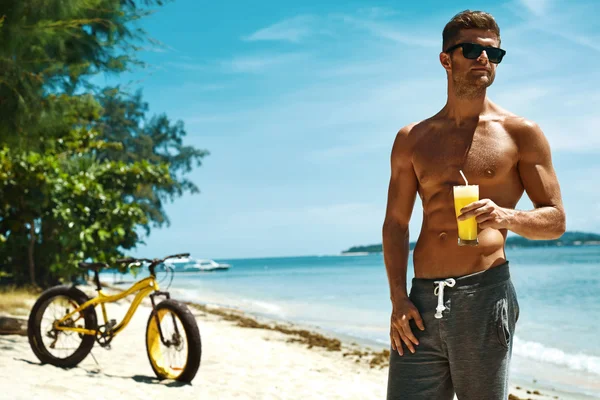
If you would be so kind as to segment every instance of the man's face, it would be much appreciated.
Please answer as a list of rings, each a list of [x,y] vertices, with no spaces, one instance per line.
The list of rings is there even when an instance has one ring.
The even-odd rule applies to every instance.
[[[453,86],[456,93],[459,97],[476,97],[484,93],[486,88],[490,86],[494,81],[497,64],[491,63],[488,58],[487,54],[484,50],[477,59],[467,59],[462,55],[463,50],[459,47],[449,54],[443,53],[441,54],[443,64],[453,82]],[[498,37],[490,31],[477,29],[462,30],[459,37],[452,45],[460,43],[474,43],[486,46],[499,47],[500,43]],[[442,58],[447,57],[446,63]]]

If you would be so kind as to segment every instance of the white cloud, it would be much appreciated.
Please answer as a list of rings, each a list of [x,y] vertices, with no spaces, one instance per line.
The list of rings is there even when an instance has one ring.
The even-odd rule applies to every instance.
[[[520,0],[520,3],[526,7],[530,12],[537,16],[543,16],[548,8],[549,2],[549,0]]]
[[[549,116],[538,121],[543,128],[553,149],[557,150],[575,152],[596,152],[600,151],[600,135],[597,130],[600,125],[600,116],[592,114],[588,115],[577,115],[577,117],[569,116],[557,117]]]
[[[600,176],[600,166],[595,166],[586,168],[582,167],[578,170],[579,174],[570,185],[571,188],[579,194],[577,195],[585,196],[591,199],[597,199],[596,206],[597,210],[593,214],[600,216],[600,188],[597,184],[597,177]]]
[[[316,28],[315,24],[317,20],[315,17],[308,15],[302,15],[287,19],[286,19],[265,28],[263,28],[243,38],[246,41],[284,41],[296,43],[314,34]]]
[[[295,53],[274,53],[256,54],[235,56],[229,59],[216,61],[208,63],[180,62],[167,62],[166,66],[188,71],[211,72],[236,73],[258,73],[266,71],[274,67],[280,66],[305,60],[309,58],[309,54],[297,52]]]
[[[505,87],[498,93],[493,96],[493,101],[506,108],[514,112],[518,110],[527,110],[538,101],[545,98],[547,96],[552,94],[553,88],[540,85],[536,86],[526,86],[521,85],[517,86],[511,86]]]
[[[382,7],[369,7],[367,8],[362,8],[358,10],[358,15],[363,15],[371,19],[376,19],[390,17],[397,16],[401,13],[398,11],[390,8]]]
[[[540,27],[543,31],[550,34],[554,34],[564,39],[569,40],[577,44],[591,49],[596,51],[600,51],[600,37],[593,37],[579,34],[571,32],[562,31],[559,29],[548,29],[541,26]]]
[[[593,25],[597,23],[595,18],[589,18],[589,15],[592,10],[587,5],[570,1],[562,3],[560,8],[556,6],[555,1],[547,0],[519,0],[520,4],[526,7],[529,11],[531,15],[523,15],[519,7],[508,7],[514,14],[520,17],[524,17],[525,22],[521,28],[530,29],[534,29],[549,35],[554,36],[573,43],[596,51],[600,51],[600,36],[589,35],[588,32],[594,30]]]
[[[573,230],[589,232],[600,232],[600,204],[592,200],[586,202],[587,204],[583,208],[588,212],[582,213],[570,212],[569,207],[566,208],[567,222],[567,230]]]
[[[371,138],[374,136],[373,140],[365,141],[360,141],[356,143],[336,145],[331,147],[315,150],[308,154],[308,159],[319,163],[353,156],[362,155],[373,152],[382,152],[391,150],[392,142],[394,136],[393,132],[387,132],[376,135],[368,136]],[[382,140],[378,138],[387,136],[391,140]]]
[[[600,152],[600,135],[597,130],[600,125],[600,118],[596,111],[600,105],[600,96],[596,91],[591,91],[584,86],[588,82],[578,83],[570,77],[566,79],[553,79],[552,83],[542,80],[534,81],[521,85],[508,84],[502,86],[498,93],[490,96],[494,102],[514,113],[533,120],[541,127],[549,141],[553,151],[579,152]]]
[[[357,18],[347,15],[343,15],[338,17],[344,22],[349,25],[369,32],[376,37],[390,40],[397,43],[413,46],[428,47],[441,47],[441,40],[424,35],[395,28],[388,22],[384,22],[372,19]]]
[[[279,54],[270,54],[241,56],[236,56],[229,60],[221,61],[220,64],[225,72],[242,73],[256,73],[264,71],[271,68],[301,61],[308,58],[308,54],[304,53],[283,53]]]
[[[282,41],[294,43],[299,43],[310,37],[325,34],[331,36],[338,34],[345,29],[364,31],[371,33],[375,37],[389,40],[393,42],[414,46],[424,46],[429,47],[440,46],[440,40],[397,28],[394,22],[388,18],[398,15],[397,11],[388,8],[372,7],[358,10],[355,15],[343,14],[332,14],[322,18],[310,15],[301,15],[286,19],[264,28],[242,38],[245,41]]]
[[[395,70],[397,70],[400,60],[385,58],[387,59],[361,61],[347,64],[342,64],[324,68],[317,71],[318,74],[326,78],[341,78],[363,76],[380,76],[383,74],[389,74]]]

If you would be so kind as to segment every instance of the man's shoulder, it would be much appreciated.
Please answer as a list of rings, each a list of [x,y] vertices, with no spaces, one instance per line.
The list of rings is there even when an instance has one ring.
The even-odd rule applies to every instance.
[[[399,130],[397,134],[397,138],[399,136],[403,138],[407,138],[411,135],[413,134],[413,130],[415,126],[416,126],[421,122],[413,122],[406,125]]]
[[[413,151],[417,136],[418,136],[419,126],[423,121],[418,122],[413,122],[401,128],[397,133],[392,148],[391,155],[393,162],[398,162],[405,163],[409,162],[412,158]]]
[[[413,122],[403,127],[398,131],[397,136],[401,140],[405,139],[409,139],[414,140],[418,136],[429,129],[432,124],[432,118],[421,120],[422,121]]]
[[[540,154],[549,154],[550,150],[550,146],[548,140],[540,127],[536,122],[521,116],[512,114],[504,117],[503,125],[505,130],[512,138],[518,149],[521,158],[524,159],[530,156],[536,157]]]
[[[518,115],[512,114],[504,116],[503,121],[503,125],[507,133],[513,137],[518,142],[532,140],[538,140],[544,138],[544,133],[538,124],[534,121]]]
[[[497,122],[501,123],[507,132],[512,135],[529,135],[539,133],[541,133],[541,129],[537,123],[524,117],[511,112],[493,103],[494,111],[492,114],[492,118],[497,120]]]
[[[397,132],[394,142],[393,148],[393,152],[409,153],[414,145],[417,134],[418,136],[419,125],[423,122],[413,122],[403,127]]]

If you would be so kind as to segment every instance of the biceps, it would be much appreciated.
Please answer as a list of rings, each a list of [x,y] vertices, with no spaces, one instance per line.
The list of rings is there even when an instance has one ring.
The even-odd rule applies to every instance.
[[[519,162],[519,173],[526,192],[536,209],[537,208],[547,206],[562,206],[559,183],[554,169],[550,161],[545,162],[541,160],[537,162]]]
[[[417,179],[412,168],[399,171],[391,177],[389,185],[386,215],[386,224],[394,223],[394,225],[398,224],[404,226],[408,226],[413,210],[417,192]]]

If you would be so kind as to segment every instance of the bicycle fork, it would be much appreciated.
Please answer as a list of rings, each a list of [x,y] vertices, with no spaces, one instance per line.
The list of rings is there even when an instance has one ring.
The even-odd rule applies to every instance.
[[[152,305],[154,316],[158,329],[161,341],[164,345],[168,347],[172,345],[179,345],[180,335],[178,331],[178,327],[176,322],[175,315],[171,312],[172,321],[173,319],[174,328],[176,336],[176,342],[172,342],[165,339],[163,334],[162,329],[158,315],[156,311],[156,305],[154,299],[155,296],[165,296],[167,300],[171,298],[169,292],[157,291],[149,295]]]

